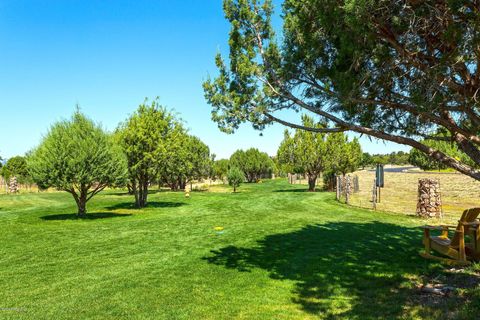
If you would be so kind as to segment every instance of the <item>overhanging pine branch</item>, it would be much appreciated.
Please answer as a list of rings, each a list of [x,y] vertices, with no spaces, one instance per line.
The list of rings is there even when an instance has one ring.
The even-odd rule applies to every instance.
[[[278,118],[268,113],[264,113],[265,116],[271,120],[279,123],[286,126],[290,127],[294,129],[298,129],[319,133],[337,133],[347,131],[348,129],[343,127],[327,128],[313,128],[291,123]]]

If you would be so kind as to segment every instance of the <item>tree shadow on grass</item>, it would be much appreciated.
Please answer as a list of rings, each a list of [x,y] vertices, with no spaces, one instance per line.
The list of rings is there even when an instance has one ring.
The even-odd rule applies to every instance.
[[[394,318],[401,317],[412,293],[411,277],[425,273],[428,265],[419,257],[418,252],[421,247],[421,233],[418,229],[402,227],[397,225],[379,222],[365,223],[355,223],[340,222],[321,225],[310,225],[294,232],[270,235],[259,241],[256,246],[244,248],[233,246],[211,251],[212,255],[203,258],[210,263],[236,269],[241,272],[248,272],[255,268],[267,270],[271,278],[281,280],[292,280],[296,282],[292,300],[301,306],[306,312],[323,316],[328,319],[344,318],[349,319]]]
[[[160,189],[152,189],[148,190],[148,193],[149,195],[154,194],[166,192],[168,192],[172,191],[168,188],[164,188]],[[135,195],[132,193],[127,192],[129,191],[118,191],[111,194],[111,195],[123,197],[124,196],[129,196],[133,197]]]
[[[123,214],[108,212],[97,212],[93,213],[87,213],[85,217],[79,218],[76,213],[64,214],[58,214],[48,215],[40,217],[43,220],[89,220],[104,219],[108,218],[127,217],[132,215],[130,214]]]
[[[317,189],[314,191],[309,191],[308,188],[295,189],[293,188],[291,189],[284,189],[274,190],[273,192],[283,193],[288,192],[301,192],[305,193],[307,192],[311,193],[322,192],[325,190]]]
[[[173,202],[165,201],[159,202],[153,201],[147,203],[147,208],[172,208],[179,207],[185,205],[187,205],[187,203],[181,202]],[[109,210],[126,209],[138,209],[133,202],[123,202],[125,203],[120,203],[107,207],[105,208]]]

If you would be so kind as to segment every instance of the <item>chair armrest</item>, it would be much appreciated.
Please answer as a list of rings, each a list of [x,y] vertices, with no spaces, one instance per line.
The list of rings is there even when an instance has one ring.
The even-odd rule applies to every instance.
[[[460,222],[465,226],[476,226],[476,227],[480,226],[480,221],[475,221],[473,222]]]
[[[453,226],[444,225],[434,226],[427,225],[423,226],[418,227],[422,229],[437,230],[443,230],[447,229],[448,231],[448,228],[452,227],[453,229]]]

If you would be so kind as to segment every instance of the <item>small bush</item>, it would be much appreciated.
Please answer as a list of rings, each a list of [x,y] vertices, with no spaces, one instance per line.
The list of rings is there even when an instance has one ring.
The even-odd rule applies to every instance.
[[[234,188],[234,192],[236,192],[236,190],[245,179],[245,176],[242,170],[241,170],[237,167],[232,167],[227,174],[228,184]]]

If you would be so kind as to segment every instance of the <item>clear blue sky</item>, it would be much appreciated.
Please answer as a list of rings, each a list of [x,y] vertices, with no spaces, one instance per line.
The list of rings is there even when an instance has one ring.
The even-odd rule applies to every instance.
[[[68,117],[73,111],[77,102],[85,113],[111,131],[119,122],[127,118],[144,98],[159,96],[162,104],[175,109],[187,123],[192,133],[200,137],[219,158],[227,157],[238,148],[256,147],[273,155],[281,141],[284,128],[279,125],[272,126],[265,131],[262,137],[247,124],[233,135],[227,135],[219,131],[215,123],[210,120],[210,108],[204,100],[201,84],[208,74],[214,75],[216,70],[212,60],[218,49],[226,53],[229,27],[223,16],[221,0],[134,0],[0,0],[0,156],[7,157],[23,154],[37,144],[52,122]],[[365,152],[384,153],[396,150],[409,150],[403,146],[361,139]]]

